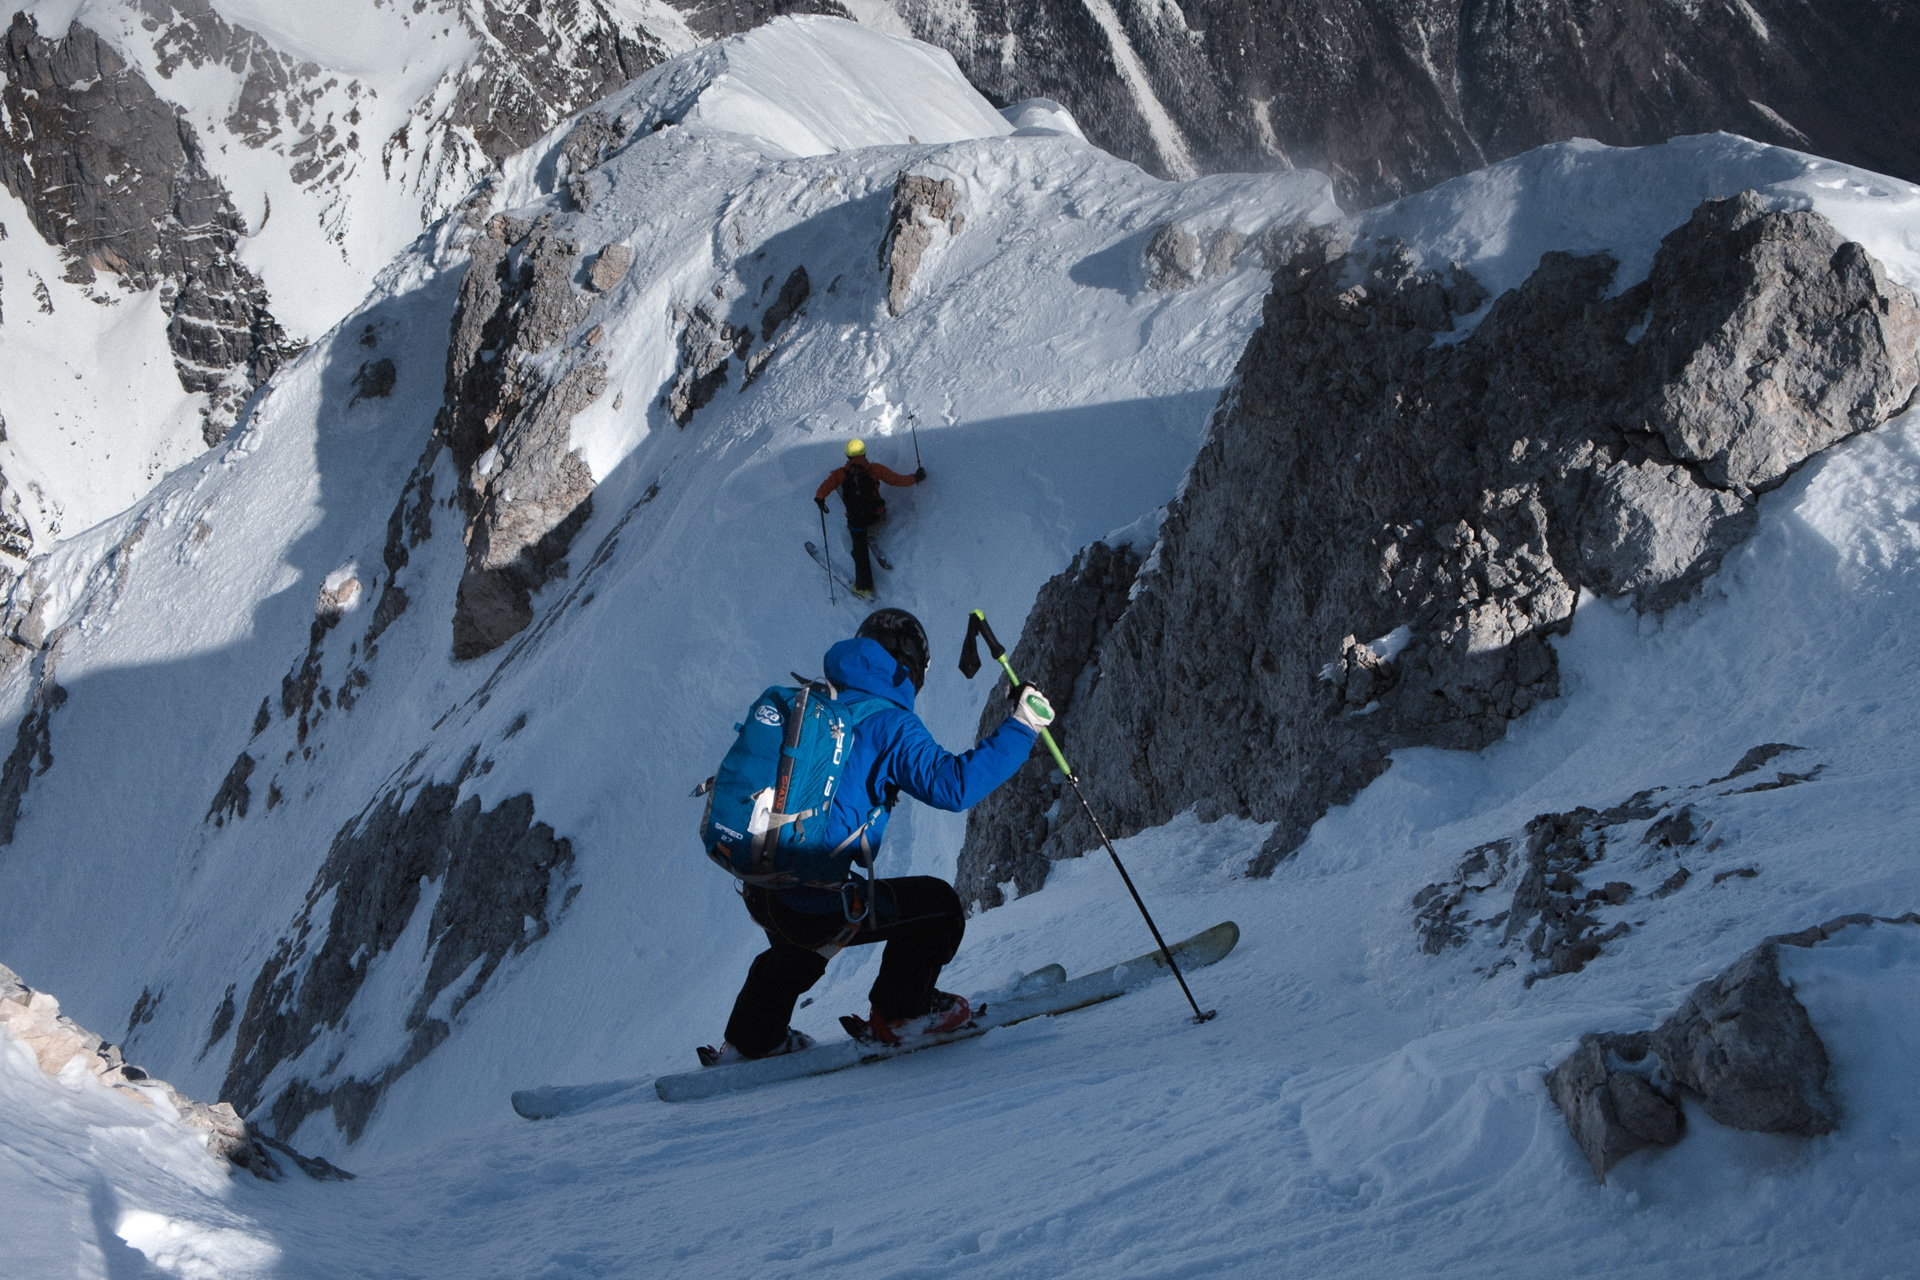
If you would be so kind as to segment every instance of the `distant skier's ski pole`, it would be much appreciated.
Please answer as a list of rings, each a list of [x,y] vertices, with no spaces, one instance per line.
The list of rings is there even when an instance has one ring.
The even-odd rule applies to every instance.
[[[1108,837],[1081,791],[1076,777],[1049,731],[1041,728],[1040,737],[1060,771],[1070,784],[1147,924],[1167,963],[1194,1011],[1196,1024],[1214,1018],[1216,1010],[1201,1010],[1163,937]],[[973,610],[971,614],[959,664],[961,672],[971,680],[981,666],[975,644],[976,637],[985,640],[989,653],[1003,668],[1012,688],[1017,690],[1021,683],[981,610]]]
[[[834,578],[831,570],[830,557],[830,550],[831,540],[827,531],[826,512],[824,505],[820,509],[823,533],[822,542],[822,552],[829,590],[830,598],[830,605],[837,605],[837,599],[834,589]]]

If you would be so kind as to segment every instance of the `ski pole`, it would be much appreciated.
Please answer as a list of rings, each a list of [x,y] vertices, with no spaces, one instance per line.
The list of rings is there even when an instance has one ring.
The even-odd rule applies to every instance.
[[[1134,901],[1194,1012],[1196,1023],[1203,1023],[1215,1017],[1217,1010],[1201,1010],[1175,960],[1109,838],[1088,803],[1060,748],[1048,730],[1043,728],[1039,735],[1060,771],[1070,784]],[[970,679],[981,668],[974,644],[976,636],[985,640],[989,653],[1002,667],[1013,689],[1017,691],[1021,684],[1006,654],[987,622],[982,609],[970,612],[968,628],[959,665],[963,674]]]
[[[822,549],[823,561],[829,587],[830,605],[837,605],[830,559],[830,539],[827,530],[825,506],[821,506],[820,511],[823,532],[822,543]]]
[[[915,446],[916,458],[916,469],[921,468],[922,464],[917,439],[917,420],[916,415],[909,413],[910,432]]]

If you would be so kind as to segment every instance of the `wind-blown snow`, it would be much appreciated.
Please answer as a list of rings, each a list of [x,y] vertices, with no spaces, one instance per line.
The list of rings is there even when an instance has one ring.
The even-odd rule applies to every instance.
[[[1254,263],[1175,295],[1147,291],[1140,253],[1167,220],[1201,228],[1338,216],[1317,174],[1158,182],[1064,134],[1019,137],[983,102],[952,111],[943,144],[880,92],[842,120],[846,90],[928,67],[926,54],[841,22],[787,20],[641,78],[604,107],[656,119],[677,103],[704,122],[639,134],[594,180],[606,186],[573,225],[584,246],[631,243],[635,265],[580,326],[602,325],[611,385],[573,429],[599,483],[593,516],[521,641],[465,666],[447,657],[460,524],[445,507],[399,579],[414,603],[382,637],[358,704],[325,717],[301,751],[276,698],[305,653],[317,592],[343,565],[378,566],[389,512],[439,405],[448,319],[464,258],[451,225],[396,261],[364,308],[278,377],[239,439],[35,567],[67,704],[51,720],[53,767],[32,779],[15,842],[0,849],[0,958],[111,1039],[144,989],[165,991],[129,1054],[192,1096],[216,1096],[233,1035],[206,1042],[223,991],[247,986],[298,910],[333,837],[424,750],[410,777],[449,780],[470,751],[492,764],[463,788],[489,807],[523,791],[574,850],[578,901],[451,1018],[451,1038],[391,1088],[355,1146],[321,1112],[291,1139],[360,1175],[349,1184],[202,1179],[165,1140],[110,1155],[16,1055],[0,1064],[0,1194],[36,1209],[34,1246],[79,1275],[117,1274],[129,1240],[159,1269],[190,1275],[187,1246],[281,1275],[1421,1275],[1898,1273],[1920,1223],[1912,1198],[1920,1114],[1910,1083],[1920,929],[1876,925],[1787,962],[1832,1055],[1844,1126],[1812,1142],[1727,1132],[1696,1112],[1679,1147],[1632,1156],[1597,1188],[1540,1078],[1588,1030],[1644,1028],[1765,935],[1864,910],[1892,916],[1920,905],[1910,727],[1920,712],[1920,415],[1838,447],[1763,501],[1760,528],[1695,601],[1656,621],[1589,599],[1560,647],[1564,692],[1483,753],[1410,750],[1264,882],[1240,877],[1265,828],[1184,817],[1119,847],[1169,937],[1235,918],[1241,948],[1193,982],[1218,1019],[1193,1027],[1173,986],[881,1065],[677,1108],[641,1092],[572,1119],[528,1125],[505,1107],[512,1088],[679,1071],[718,1031],[759,935],[695,845],[692,798],[751,697],[855,626],[799,545],[821,529],[807,497],[853,433],[903,471],[920,451],[931,482],[892,497],[882,595],[925,618],[936,650],[922,708],[938,738],[963,747],[987,691],[952,670],[968,607],[1014,635],[1039,586],[1090,539],[1130,526],[1148,539],[1257,320],[1267,277]],[[1631,269],[1705,195],[1755,186],[1796,194],[1881,247],[1896,278],[1919,269],[1895,183],[1724,136],[1635,151],[1555,147],[1353,220],[1436,263],[1461,256],[1491,284],[1513,284],[1545,248],[1613,249]],[[1586,970],[1528,986],[1475,949],[1422,955],[1408,901],[1470,848],[1545,812],[1709,781],[1759,742],[1794,742],[1803,785],[1694,801],[1723,844],[1687,851],[1694,880],[1660,904],[1632,849],[1612,855],[1640,893],[1607,915],[1632,927]],[[1103,856],[1059,865],[1043,890],[976,918],[943,985],[973,992],[1054,960],[1080,972],[1147,949],[1146,931]],[[656,404],[675,362],[672,304],[707,300],[744,318],[800,263],[815,294],[751,388],[731,380],[683,431]],[[324,1081],[389,1060],[424,967],[418,942],[402,939],[336,1029],[285,1071]],[[905,314],[889,319],[875,257],[897,172],[955,180],[966,223],[925,257]],[[951,874],[964,819],[903,806],[891,826],[882,872]],[[818,1036],[863,1004],[877,956],[845,953],[795,1023]],[[778,39],[847,72],[817,83],[753,81],[741,69]],[[253,811],[216,829],[201,815],[238,751],[256,757]],[[526,215],[558,206],[539,176],[558,135],[512,166],[497,207]],[[348,405],[367,323],[399,366],[392,397]],[[771,154],[795,123],[867,141],[837,154]],[[340,686],[365,604],[329,640],[323,683]],[[0,691],[18,715],[28,687],[17,670]]]

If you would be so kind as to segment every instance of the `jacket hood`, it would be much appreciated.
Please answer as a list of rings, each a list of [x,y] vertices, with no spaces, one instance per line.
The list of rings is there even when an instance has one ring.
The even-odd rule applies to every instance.
[[[824,661],[825,674],[836,686],[884,698],[909,711],[914,709],[915,691],[906,668],[873,639],[856,637],[838,642],[827,651]]]

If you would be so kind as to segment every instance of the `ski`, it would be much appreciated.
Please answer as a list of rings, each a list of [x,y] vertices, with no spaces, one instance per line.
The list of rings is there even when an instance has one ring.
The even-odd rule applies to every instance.
[[[983,1005],[970,1025],[941,1035],[924,1037],[895,1046],[864,1044],[855,1040],[819,1044],[792,1054],[663,1076],[654,1081],[656,1095],[667,1102],[689,1101],[791,1079],[829,1073],[979,1036],[994,1028],[1086,1007],[1127,994],[1170,972],[1165,957],[1157,950],[1117,965],[1032,990],[1025,979],[1012,997]],[[1233,922],[1223,922],[1170,947],[1185,970],[1204,968],[1224,958],[1238,942],[1239,930]]]
[[[827,1073],[981,1035],[996,1027],[1079,1009],[1124,995],[1170,972],[1163,956],[1157,951],[1068,981],[1063,965],[1052,964],[1023,977],[1009,996],[990,1000],[977,1011],[973,1024],[955,1031],[894,1046],[864,1045],[854,1040],[820,1044],[792,1054],[662,1076],[652,1080],[644,1077],[569,1086],[547,1086],[514,1092],[511,1099],[514,1110],[527,1120],[548,1119],[572,1114],[600,1102],[638,1092],[651,1083],[662,1101],[679,1102],[745,1090],[769,1083]],[[1173,945],[1171,949],[1185,969],[1201,969],[1224,958],[1236,946],[1240,932],[1233,922],[1223,922]]]
[[[863,596],[848,578],[832,568],[817,545],[809,540],[804,543],[805,549],[815,562],[828,571],[836,582],[842,587],[855,602],[871,606],[877,601],[877,593],[867,593]]]

